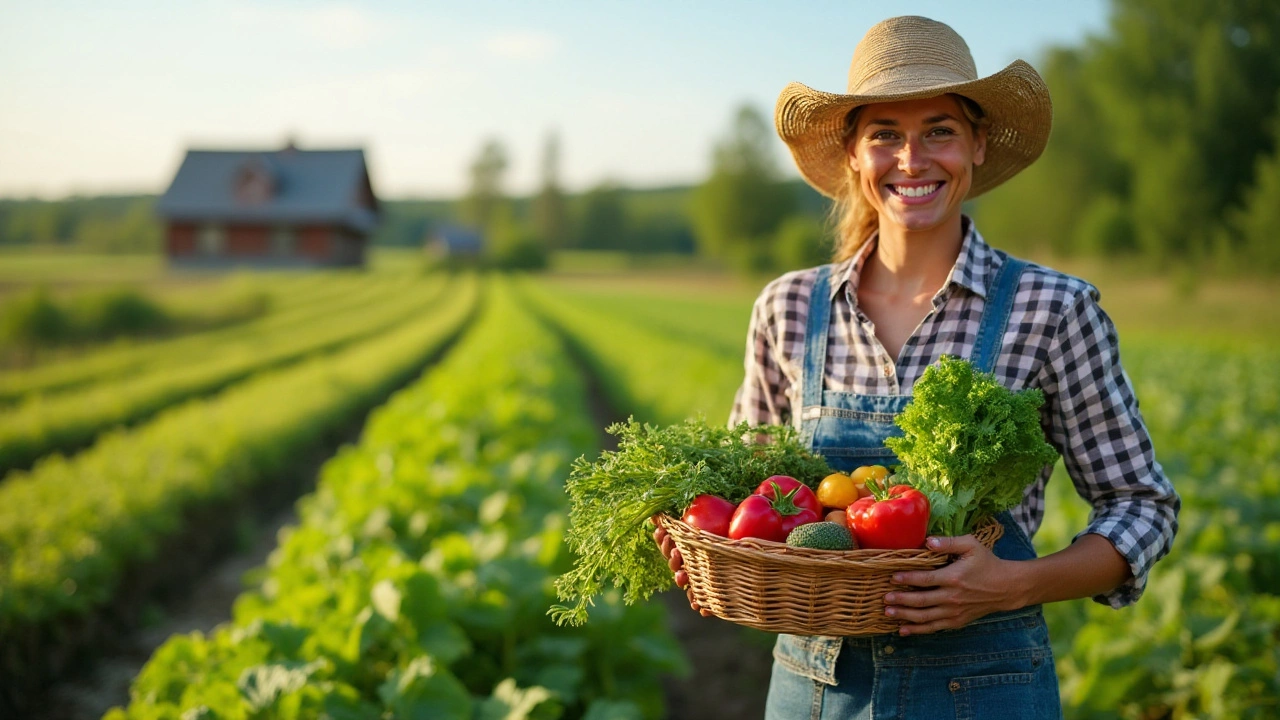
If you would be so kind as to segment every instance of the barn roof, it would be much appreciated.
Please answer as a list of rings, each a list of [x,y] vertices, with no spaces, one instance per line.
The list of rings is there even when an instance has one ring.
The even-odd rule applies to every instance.
[[[276,151],[189,150],[169,188],[156,204],[157,213],[168,220],[261,222],[267,224],[286,223],[333,222],[364,232],[370,232],[377,223],[378,207],[370,187],[363,149],[303,150],[287,148]]]

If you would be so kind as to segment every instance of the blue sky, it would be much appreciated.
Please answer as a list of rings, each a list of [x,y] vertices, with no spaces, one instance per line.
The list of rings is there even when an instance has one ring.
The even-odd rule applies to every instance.
[[[507,189],[522,194],[536,187],[542,146],[548,131],[560,133],[562,183],[576,191],[608,179],[635,187],[699,181],[707,172],[712,143],[725,132],[734,109],[747,101],[770,113],[780,88],[793,79],[827,91],[843,91],[853,47],[869,26],[889,15],[921,14],[949,23],[966,38],[984,76],[1020,57],[1033,62],[1048,44],[1075,44],[1106,26],[1107,5],[1101,0],[1046,3],[1016,2],[679,2],[265,2],[0,0],[0,195],[58,197],[73,193],[161,192],[189,147],[276,147],[293,135],[301,147],[364,146],[376,189],[384,197],[456,195],[465,189],[467,166],[487,137],[502,140],[510,155]],[[776,143],[781,166],[795,173],[780,141]]]

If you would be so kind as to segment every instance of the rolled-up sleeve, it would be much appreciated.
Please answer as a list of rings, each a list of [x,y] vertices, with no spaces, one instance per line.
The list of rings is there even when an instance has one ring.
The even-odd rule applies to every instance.
[[[791,422],[790,402],[788,398],[789,380],[782,371],[775,350],[777,341],[771,331],[772,323],[768,321],[771,308],[770,293],[767,289],[754,303],[747,338],[744,362],[744,379],[736,394],[729,422],[733,424],[746,422],[754,426],[770,424],[783,425]]]
[[[1142,595],[1152,566],[1169,551],[1176,533],[1180,499],[1155,458],[1153,446],[1130,382],[1121,365],[1116,331],[1111,321],[1098,304],[1097,291],[1091,288],[1080,293],[1059,324],[1038,383],[1045,392],[1049,440],[1061,453],[1076,490],[1092,506],[1089,525],[1075,537],[1093,533],[1108,538],[1129,563],[1133,578],[1113,591],[1093,598],[1116,609],[1133,603]]]

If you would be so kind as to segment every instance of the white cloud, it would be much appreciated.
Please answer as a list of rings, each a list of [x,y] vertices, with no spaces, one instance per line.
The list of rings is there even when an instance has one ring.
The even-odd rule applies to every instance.
[[[483,45],[488,52],[501,57],[520,60],[541,60],[550,56],[557,50],[559,43],[555,37],[545,32],[533,30],[511,30],[492,34],[484,40]]]

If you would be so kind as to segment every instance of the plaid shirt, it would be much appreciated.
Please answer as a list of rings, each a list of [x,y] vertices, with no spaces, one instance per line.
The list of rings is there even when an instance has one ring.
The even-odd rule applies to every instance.
[[[1176,531],[1180,501],[1156,459],[1130,383],[1121,366],[1115,328],[1098,304],[1098,290],[1083,281],[1032,263],[1022,275],[994,373],[1010,389],[1040,387],[1047,399],[1040,412],[1047,439],[1062,455],[1078,494],[1092,505],[1090,523],[1078,536],[1091,532],[1109,539],[1128,561],[1134,577],[1116,590],[1093,599],[1117,608],[1135,602],[1143,592],[1151,566],[1169,551]],[[855,257],[832,268],[831,293],[832,308],[824,389],[874,395],[909,394],[926,367],[946,355],[968,357],[977,333],[987,288],[1007,256],[986,244],[967,217],[960,255],[942,289],[932,298],[933,309],[902,348],[896,364],[875,337],[873,323],[857,308],[857,285],[862,265],[876,245],[873,237]],[[731,422],[800,425],[794,409],[801,405],[804,332],[815,268],[788,273],[767,285],[754,304],[748,337],[744,381],[735,399]],[[1045,513],[1045,487],[1053,469],[1048,465],[1027,490],[1023,502],[1011,514],[1030,538],[1039,529]]]

